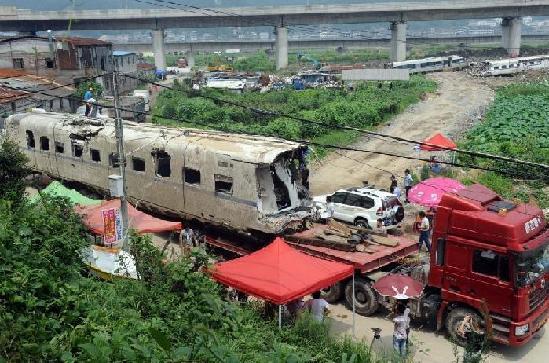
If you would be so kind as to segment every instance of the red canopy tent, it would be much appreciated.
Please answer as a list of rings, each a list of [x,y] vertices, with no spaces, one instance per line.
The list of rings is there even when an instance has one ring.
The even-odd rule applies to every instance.
[[[128,204],[128,208],[129,228],[133,228],[139,233],[153,233],[169,231],[178,231],[182,229],[182,225],[181,222],[171,222],[156,218],[138,210],[130,204]],[[98,205],[83,207],[76,207],[74,211],[83,217],[83,223],[95,234],[100,235],[104,234],[104,223],[101,211],[116,208],[120,208],[120,199],[114,199],[109,201],[105,201]]]
[[[216,264],[211,271],[212,277],[222,283],[249,294],[279,305],[285,304],[291,301],[332,285],[341,280],[353,274],[353,266],[337,262],[329,261],[314,257],[301,252],[291,247],[281,238],[276,238],[274,242],[260,250],[249,255],[230,261]]]
[[[457,148],[457,145],[451,140],[440,133],[438,133],[428,138],[423,141],[424,144],[430,144],[428,145],[421,145],[419,149],[426,151],[438,151],[451,149],[453,150]]]

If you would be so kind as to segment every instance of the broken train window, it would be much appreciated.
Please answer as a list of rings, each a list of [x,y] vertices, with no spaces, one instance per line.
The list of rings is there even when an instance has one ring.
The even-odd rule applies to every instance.
[[[200,171],[195,169],[189,168],[183,168],[184,179],[185,183],[192,184],[200,184]]]
[[[156,176],[163,177],[170,177],[171,173],[171,169],[170,164],[171,158],[169,154],[164,150],[154,149],[151,153],[155,160],[156,168]]]
[[[100,151],[96,149],[90,149],[90,152],[91,160],[95,162],[101,162],[101,158]]]
[[[214,174],[214,182],[215,192],[218,193],[232,194],[233,180],[233,178],[219,174]]]
[[[35,148],[35,140],[33,132],[29,130],[26,130],[27,142],[27,147],[30,148]]]
[[[60,154],[64,153],[64,143],[59,142],[55,142],[55,152]]]
[[[108,158],[109,162],[109,166],[113,168],[116,168],[120,166],[118,153],[110,153]]]
[[[141,158],[136,157],[132,157],[132,168],[134,171],[145,172],[146,169],[145,160]]]
[[[78,141],[73,141],[72,144],[72,156],[74,157],[81,158],[83,154],[83,143],[82,143]]]
[[[49,151],[49,138],[45,136],[41,136],[43,137],[40,137],[40,149],[44,151]]]

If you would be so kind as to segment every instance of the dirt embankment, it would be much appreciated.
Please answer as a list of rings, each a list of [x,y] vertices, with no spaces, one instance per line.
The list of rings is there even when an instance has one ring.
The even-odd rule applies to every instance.
[[[438,83],[437,93],[430,95],[427,99],[412,106],[394,118],[379,130],[381,133],[421,141],[439,131],[450,137],[457,138],[475,122],[494,99],[494,91],[481,79],[472,77],[463,72],[433,73],[428,76]],[[390,183],[389,179],[391,173],[401,177],[407,168],[419,173],[421,162],[397,157],[353,151],[338,151],[332,153],[312,168],[311,188],[314,195],[329,193],[340,188],[362,185],[362,180],[379,187],[388,188]],[[362,137],[353,146],[357,148],[375,151],[381,151],[406,156],[417,157],[418,153],[411,144],[370,137]],[[427,153],[423,152],[422,157],[429,157]]]

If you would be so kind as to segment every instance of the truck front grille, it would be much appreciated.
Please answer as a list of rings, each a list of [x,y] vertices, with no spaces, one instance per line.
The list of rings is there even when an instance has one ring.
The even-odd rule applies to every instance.
[[[538,289],[536,288],[531,291],[529,295],[529,306],[530,312],[534,311],[539,305],[543,304],[545,300],[549,294],[549,284],[545,284],[545,288],[543,289]]]

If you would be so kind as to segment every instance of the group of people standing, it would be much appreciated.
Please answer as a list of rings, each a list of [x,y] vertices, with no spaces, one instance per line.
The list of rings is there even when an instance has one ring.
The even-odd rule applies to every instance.
[[[409,203],[408,197],[410,189],[412,188],[413,184],[413,178],[409,169],[406,169],[403,181],[403,185],[405,193],[405,203]],[[395,175],[391,175],[391,182],[390,187],[389,189],[390,193],[394,194],[400,199],[402,193],[400,188],[398,185],[397,179]]]

